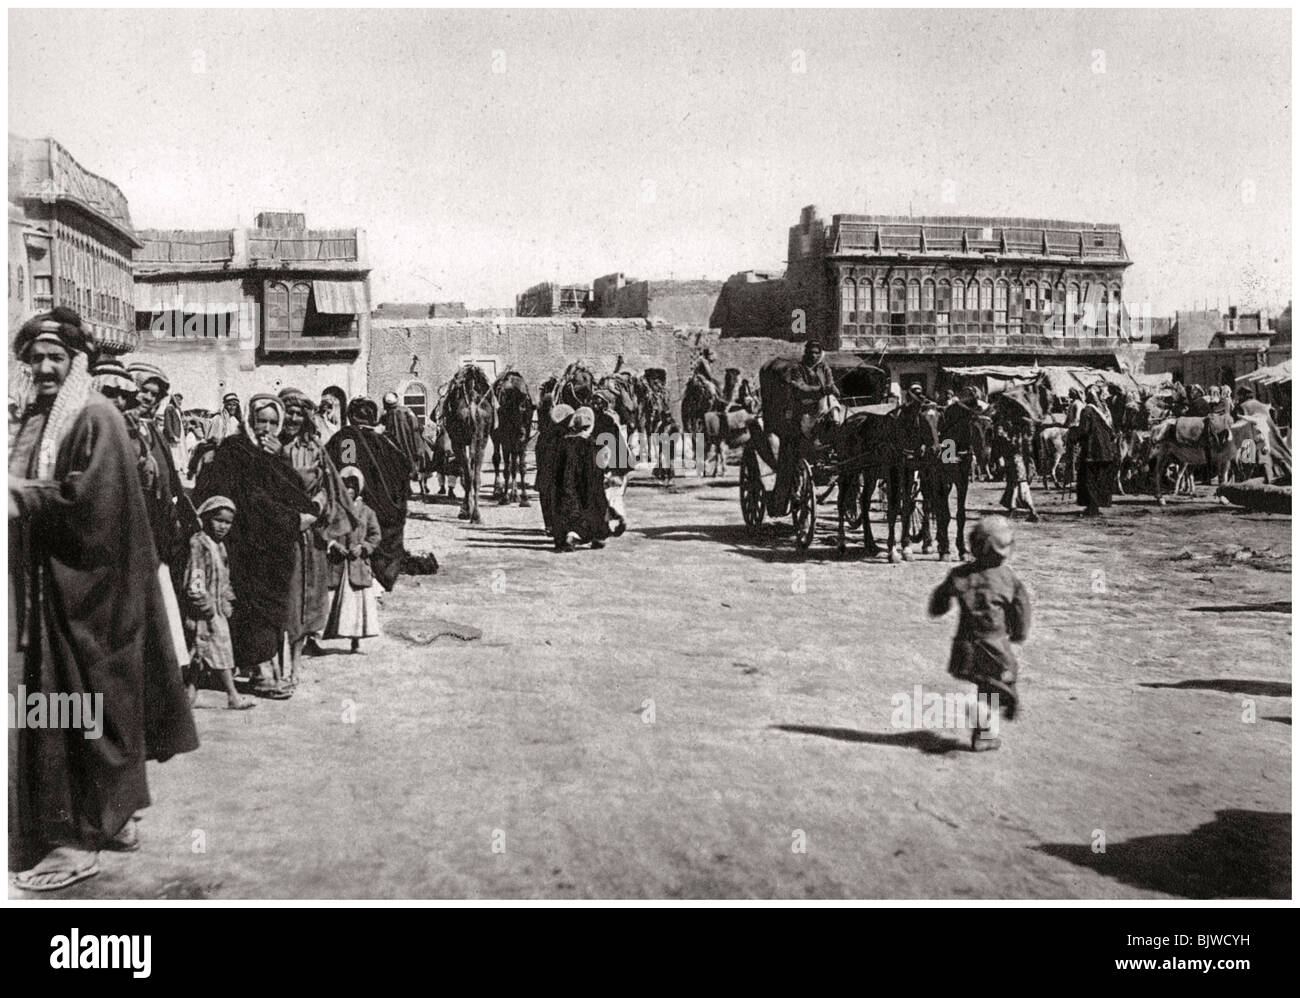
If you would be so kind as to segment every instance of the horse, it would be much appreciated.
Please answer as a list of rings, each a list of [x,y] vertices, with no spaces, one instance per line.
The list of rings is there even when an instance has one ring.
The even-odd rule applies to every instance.
[[[1159,506],[1167,505],[1162,492],[1163,478],[1170,460],[1176,460],[1187,469],[1206,465],[1207,443],[1205,435],[1211,431],[1208,419],[1201,417],[1184,417],[1165,421],[1153,428],[1151,437],[1154,468],[1154,493]],[[1230,431],[1217,438],[1212,435],[1208,441],[1210,478],[1217,474],[1221,485],[1228,483],[1229,470],[1238,452],[1245,443],[1253,442],[1258,453],[1267,455],[1269,448],[1267,436],[1255,420],[1244,418],[1231,422]]]
[[[481,368],[471,364],[459,369],[446,386],[443,407],[443,423],[462,470],[466,494],[458,518],[481,523],[478,501],[483,453],[492,428],[492,403],[489,397],[492,388]]]
[[[536,408],[524,378],[517,371],[508,371],[498,378],[492,389],[497,401],[498,425],[491,433],[493,449],[494,492],[500,505],[505,505],[518,494],[520,507],[529,508],[525,475],[526,447],[532,433],[533,414]],[[501,465],[504,458],[505,482],[501,481]]]
[[[949,493],[956,487],[956,542],[959,559],[964,560],[966,553],[965,531],[967,496],[976,460],[976,451],[983,438],[980,428],[982,413],[958,401],[945,408],[938,417],[935,429],[938,445],[933,475],[933,494],[940,561],[949,560],[948,529],[951,518],[948,503]],[[926,419],[933,419],[933,413],[927,408],[922,411]]]
[[[870,525],[869,502],[879,483],[885,483],[887,495],[888,562],[911,560],[910,524],[916,501],[912,491],[913,475],[919,475],[923,502],[935,499],[933,458],[939,447],[937,407],[907,407],[888,413],[861,409],[849,415],[834,432],[834,452],[844,468],[839,477],[838,528],[838,549],[842,554],[846,548],[845,524],[856,519],[860,512],[866,553],[872,557],[880,553]],[[901,551],[895,544],[896,522],[902,518]],[[925,532],[928,546],[928,523]]]

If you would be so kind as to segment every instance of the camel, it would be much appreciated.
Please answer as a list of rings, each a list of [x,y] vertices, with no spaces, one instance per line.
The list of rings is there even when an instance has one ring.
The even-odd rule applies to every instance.
[[[666,384],[666,372],[662,369],[647,369],[642,379],[646,385],[647,393],[643,409],[642,425],[646,442],[645,457],[654,467],[654,478],[671,480],[675,474],[675,462],[681,455],[674,453],[680,442],[680,428],[673,414],[672,407]]]
[[[520,507],[529,508],[525,475],[526,448],[532,432],[533,415],[536,408],[524,378],[518,372],[509,371],[499,377],[493,387],[498,407],[498,426],[491,433],[493,448],[494,492],[500,505],[505,505],[517,495]],[[504,458],[505,482],[501,478],[501,465]]]
[[[478,501],[483,453],[491,431],[493,419],[492,402],[489,396],[492,390],[485,374],[478,366],[470,364],[460,368],[446,386],[442,421],[463,474],[466,495],[458,518],[481,523]]]

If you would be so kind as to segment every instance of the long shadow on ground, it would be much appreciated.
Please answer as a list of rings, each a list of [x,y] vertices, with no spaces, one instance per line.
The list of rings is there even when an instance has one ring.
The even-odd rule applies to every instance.
[[[1287,813],[1228,809],[1216,811],[1216,818],[1188,833],[1147,836],[1106,845],[1105,853],[1094,852],[1091,844],[1051,843],[1035,847],[1040,851],[1090,869],[1127,884],[1180,897],[1199,899],[1222,898],[1289,898],[1291,894],[1291,815]]]
[[[1214,605],[1199,606],[1189,608],[1193,612],[1229,613],[1242,612],[1261,612],[1290,614],[1292,610],[1292,601],[1273,601],[1256,604]]]
[[[775,730],[791,733],[813,735],[834,740],[917,749],[926,754],[944,754],[955,751],[963,751],[967,747],[965,743],[946,738],[928,730],[911,730],[900,732],[869,732],[843,728],[784,724],[770,726]]]
[[[1142,687],[1160,689],[1183,689],[1206,690],[1253,696],[1291,697],[1291,683],[1274,681],[1216,678],[1214,679],[1189,679],[1174,683],[1141,683]]]

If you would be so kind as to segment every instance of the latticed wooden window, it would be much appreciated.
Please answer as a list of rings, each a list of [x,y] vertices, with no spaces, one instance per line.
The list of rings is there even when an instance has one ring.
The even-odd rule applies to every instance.
[[[857,311],[861,313],[868,313],[872,311],[872,285],[870,279],[864,279],[859,282],[857,292]]]
[[[914,279],[908,283],[907,287],[906,310],[909,312],[915,312],[920,310],[920,282]]]
[[[923,284],[921,290],[921,311],[933,311],[935,308],[935,284],[933,280],[927,279]]]
[[[852,321],[852,313],[855,307],[855,283],[852,278],[845,278],[842,284],[841,291],[840,322],[847,323]]]
[[[265,288],[264,303],[264,327],[266,337],[274,339],[289,339],[291,325],[290,320],[289,289],[287,285],[279,282],[268,282]]]
[[[964,311],[966,308],[965,293],[965,288],[961,280],[955,280],[952,285],[952,311]]]

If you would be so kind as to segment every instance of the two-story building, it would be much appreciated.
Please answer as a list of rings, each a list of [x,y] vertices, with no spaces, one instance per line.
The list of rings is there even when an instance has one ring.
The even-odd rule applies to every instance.
[[[1117,367],[1116,352],[1130,346],[1122,327],[1124,270],[1131,265],[1118,225],[1025,218],[835,215],[827,225],[810,205],[789,233],[787,268],[783,281],[769,282],[791,311],[770,335],[815,337],[829,349],[857,351],[888,368],[895,381],[918,381],[931,390],[944,367],[978,364],[1020,365],[1062,363]]]
[[[188,231],[143,230],[139,233],[142,244],[135,257],[135,325],[140,337],[139,356],[167,370],[175,392],[184,394],[187,407],[217,408],[222,394],[232,391],[242,396],[294,386],[316,397],[327,386],[341,387],[350,397],[366,390],[364,351],[369,335],[370,312],[369,267],[363,229],[308,229],[302,214],[262,212],[252,228]]]
[[[104,353],[121,354],[134,349],[137,341],[132,284],[132,253],[141,245],[132,226],[127,199],[116,185],[84,169],[61,144],[51,138],[31,140],[9,135],[8,226],[9,325],[12,331],[34,313],[62,304],[77,311]],[[10,365],[10,396],[22,395],[27,377],[25,365],[15,362]]]

